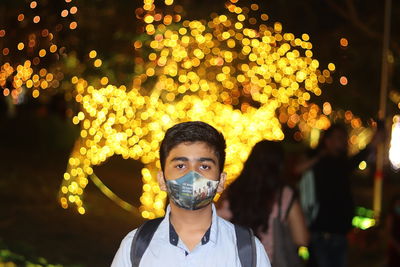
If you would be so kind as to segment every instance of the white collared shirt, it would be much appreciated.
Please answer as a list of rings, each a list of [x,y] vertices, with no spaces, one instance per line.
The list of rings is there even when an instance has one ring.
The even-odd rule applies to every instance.
[[[212,221],[211,228],[206,233],[199,244],[190,252],[178,236],[169,221],[170,208],[167,206],[166,216],[160,224],[153,237],[140,262],[140,267],[151,267],[155,266],[170,267],[209,267],[216,266],[221,267],[225,266],[230,267],[241,267],[236,242],[236,237],[234,225],[218,216],[214,205],[212,203]],[[111,267],[131,267],[130,252],[132,240],[136,229],[129,233],[122,241],[112,263]],[[270,267],[271,265],[263,246],[260,241],[256,238],[257,267]],[[175,236],[179,240],[174,240]]]

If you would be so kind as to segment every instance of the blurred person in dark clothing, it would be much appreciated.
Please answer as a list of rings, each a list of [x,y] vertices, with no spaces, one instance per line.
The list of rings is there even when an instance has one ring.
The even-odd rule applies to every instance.
[[[346,266],[347,258],[347,240],[346,235],[352,227],[352,219],[354,215],[354,205],[349,180],[350,174],[354,171],[361,161],[365,160],[375,150],[376,146],[383,138],[383,131],[379,130],[365,149],[352,156],[348,156],[348,137],[347,130],[342,124],[334,124],[324,132],[320,139],[318,147],[309,153],[308,157],[298,164],[295,168],[295,172],[300,174],[308,171],[312,176],[314,189],[312,193],[316,201],[313,216],[308,218],[309,229],[311,233],[310,248],[310,262],[312,266],[325,267],[342,267]]]
[[[388,262],[387,267],[396,267],[400,266],[400,194],[393,197],[390,207],[389,213],[387,219],[387,228],[389,240],[388,241]]]

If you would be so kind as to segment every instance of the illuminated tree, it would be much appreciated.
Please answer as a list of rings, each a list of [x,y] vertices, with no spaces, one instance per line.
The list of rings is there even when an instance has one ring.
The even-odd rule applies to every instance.
[[[178,24],[181,20],[180,14],[159,13],[152,1],[144,1],[143,9],[136,10],[136,14],[143,14],[144,28],[149,38],[144,42],[138,41],[134,44],[142,56],[135,59],[137,72],[132,87],[108,85],[106,76],[102,80],[103,88],[96,89],[85,80],[76,77],[71,81],[76,85],[75,100],[81,104],[82,111],[73,119],[75,124],[81,123],[81,133],[70,158],[60,195],[61,204],[65,209],[71,202],[76,205],[80,213],[85,213],[81,196],[90,176],[95,177],[92,166],[103,163],[106,159],[115,154],[141,161],[146,166],[142,170],[144,184],[140,210],[143,217],[150,218],[164,215],[166,193],[160,190],[155,179],[155,172],[160,168],[157,151],[166,129],[179,122],[191,120],[201,120],[212,124],[224,134],[227,140],[227,154],[226,169],[229,174],[228,183],[236,177],[254,144],[263,139],[280,140],[284,138],[279,120],[276,116],[278,109],[284,107],[291,116],[308,104],[311,94],[321,95],[319,84],[331,80],[329,69],[320,71],[318,61],[312,58],[312,46],[306,33],[300,39],[289,33],[283,33],[281,23],[274,23],[272,27],[258,21],[250,14],[259,8],[256,3],[248,7],[239,7],[233,0],[226,5],[228,12],[223,15],[213,15],[209,21],[185,20]],[[268,21],[268,15],[260,14],[261,21]],[[330,123],[327,119],[320,119],[321,123]],[[329,68],[334,71],[334,65],[330,63]],[[172,5],[172,1],[166,1],[166,5]]]

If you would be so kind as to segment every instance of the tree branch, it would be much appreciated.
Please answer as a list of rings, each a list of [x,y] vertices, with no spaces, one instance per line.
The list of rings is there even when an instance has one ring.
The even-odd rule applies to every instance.
[[[345,9],[338,5],[336,1],[332,0],[325,0],[326,3],[340,16],[351,22],[353,26],[369,38],[377,40],[382,40],[383,36],[381,32],[374,31],[360,19],[356,8],[355,7],[354,0],[346,0],[346,9]],[[392,39],[390,43],[391,48],[396,54],[400,56],[400,46],[397,41]]]

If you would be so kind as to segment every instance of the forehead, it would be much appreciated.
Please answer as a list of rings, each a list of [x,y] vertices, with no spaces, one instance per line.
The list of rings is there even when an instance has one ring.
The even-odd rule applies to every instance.
[[[202,157],[203,158],[211,158],[217,160],[216,153],[215,155],[215,150],[208,144],[204,142],[185,142],[177,145],[171,149],[166,159],[168,161],[174,158],[179,157],[184,157],[189,158],[189,159]]]

